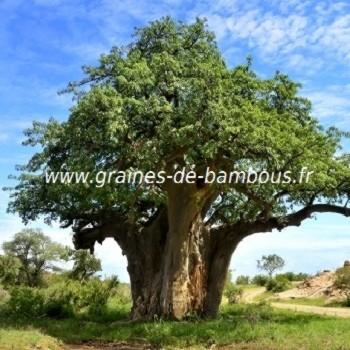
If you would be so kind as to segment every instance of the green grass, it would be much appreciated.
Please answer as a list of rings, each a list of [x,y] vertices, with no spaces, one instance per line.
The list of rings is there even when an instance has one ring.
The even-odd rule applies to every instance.
[[[4,328],[0,330],[0,350],[29,350],[34,349],[57,350],[61,350],[63,346],[62,342],[52,337],[48,336],[44,334],[38,330],[34,329],[14,329]]]
[[[320,297],[316,298],[304,298],[284,299],[278,299],[272,300],[281,303],[293,304],[300,305],[319,306],[322,307],[347,307],[346,302],[336,301],[329,302],[326,297]]]
[[[219,318],[215,320],[198,320],[194,319],[180,322],[160,321],[151,323],[127,321],[127,305],[121,305],[112,300],[106,313],[102,316],[90,320],[82,316],[78,318],[58,320],[46,319],[24,319],[0,317],[0,349],[25,349],[24,343],[29,349],[39,345],[43,349],[59,349],[60,343],[77,343],[90,340],[107,341],[125,341],[151,344],[156,348],[165,347],[169,348],[178,347],[207,348],[214,344],[221,346],[236,344],[245,349],[318,349],[341,350],[350,349],[350,319],[341,319],[314,315],[298,314],[283,310],[273,310],[267,306],[247,305],[227,305],[222,308]],[[39,344],[51,341],[50,346]]]
[[[295,304],[301,305],[318,306],[327,306],[327,299],[325,298],[320,297],[316,298],[304,298],[284,299],[279,299],[273,300],[280,303]]]

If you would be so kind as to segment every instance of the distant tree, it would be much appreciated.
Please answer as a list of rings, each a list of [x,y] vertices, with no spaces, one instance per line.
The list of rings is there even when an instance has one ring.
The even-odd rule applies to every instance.
[[[19,273],[19,280],[20,282],[29,286],[37,286],[41,284],[44,271],[50,269],[55,269],[54,261],[55,263],[65,258],[66,252],[66,248],[60,244],[52,241],[48,236],[44,235],[40,229],[25,229],[14,236],[13,240],[3,243],[3,249],[6,255],[17,258],[20,262]]]
[[[285,261],[279,256],[275,254],[274,254],[266,256],[262,256],[261,260],[257,260],[257,265],[258,269],[266,271],[268,273],[269,277],[271,277],[275,271],[280,270],[284,267],[285,263]]]
[[[249,284],[250,282],[250,278],[249,276],[241,275],[236,278],[236,284],[241,285]]]
[[[0,284],[1,284],[5,287],[17,284],[19,283],[19,279],[20,271],[22,265],[19,259],[14,256],[8,255],[0,255]]]
[[[97,258],[87,250],[78,250],[72,252],[72,260],[74,261],[74,265],[72,270],[69,274],[70,278],[81,281],[85,281],[89,279],[97,272],[102,270],[101,260]]]

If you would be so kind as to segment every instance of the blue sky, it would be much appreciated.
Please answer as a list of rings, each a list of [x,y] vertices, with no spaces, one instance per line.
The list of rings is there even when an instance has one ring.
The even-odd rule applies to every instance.
[[[253,56],[255,69],[263,76],[268,76],[278,69],[303,84],[302,93],[310,98],[314,105],[314,114],[325,126],[334,125],[350,131],[350,5],[349,1],[291,0],[249,1],[245,0],[193,1],[169,0],[158,1],[142,0],[89,0],[0,0],[0,187],[14,184],[6,177],[14,172],[15,165],[25,162],[33,151],[21,146],[22,132],[34,120],[46,121],[51,115],[60,120],[66,119],[72,102],[69,95],[58,96],[57,91],[65,87],[69,81],[81,78],[81,65],[94,64],[101,53],[106,52],[113,46],[125,44],[132,38],[133,29],[161,16],[170,15],[189,22],[198,16],[207,18],[210,28],[216,33],[219,45],[228,63],[233,66],[244,61],[248,54]],[[339,266],[346,258],[350,258],[350,222],[341,216],[324,215],[315,220],[308,220],[299,228],[291,228],[279,233],[262,234],[251,237],[242,242],[234,255],[231,265],[236,274],[256,273],[256,261],[262,254],[277,253],[284,257],[287,262],[286,270],[314,272]],[[102,258],[104,273],[117,273],[123,280],[127,280],[126,263],[113,240],[106,240],[102,247],[97,247],[97,255]],[[0,243],[8,239],[24,226],[17,217],[6,213],[8,194],[0,191]],[[40,222],[34,222],[30,227],[40,227],[54,239],[70,245],[71,239],[69,230],[61,230],[57,226],[49,227]],[[350,150],[350,142],[344,143],[345,150]]]

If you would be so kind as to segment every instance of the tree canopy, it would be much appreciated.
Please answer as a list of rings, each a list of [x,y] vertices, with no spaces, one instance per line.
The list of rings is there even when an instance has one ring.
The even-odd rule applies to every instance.
[[[285,263],[285,261],[279,256],[275,254],[265,256],[264,254],[261,259],[257,261],[257,267],[262,270],[266,271],[270,277],[272,276],[275,271],[280,270],[284,267]]]
[[[44,235],[41,230],[25,229],[15,235],[12,241],[3,242],[3,249],[6,255],[1,257],[1,265],[0,270],[7,270],[9,264],[12,263],[11,270],[3,271],[4,279],[10,282],[10,278],[13,282],[26,284],[30,286],[38,286],[42,281],[44,271],[48,269],[54,270],[57,267],[53,264],[63,259],[67,252],[66,248],[60,244],[52,241],[49,237]],[[16,281],[12,280],[16,277]]]
[[[213,34],[207,30],[202,19],[188,25],[165,18],[137,31],[135,41],[126,48],[113,48],[109,54],[101,55],[99,66],[83,68],[87,76],[83,81],[69,84],[70,90],[75,91],[82,84],[90,84],[91,90],[81,91],[67,121],[62,123],[52,120],[46,124],[34,122],[34,127],[27,131],[27,145],[40,145],[42,150],[35,154],[28,164],[24,167],[10,205],[10,210],[17,211],[25,221],[33,220],[42,214],[49,220],[61,220],[64,225],[98,219],[105,215],[117,213],[141,226],[157,208],[166,202],[165,186],[145,185],[137,187],[111,184],[98,189],[85,185],[46,184],[42,175],[44,171],[86,171],[135,169],[140,170],[171,171],[173,165],[195,166],[198,171],[209,164],[213,169],[241,170],[253,165],[256,169],[299,171],[304,165],[315,172],[310,182],[301,184],[270,184],[250,186],[216,186],[215,193],[221,199],[211,206],[211,223],[234,223],[242,219],[250,222],[260,220],[267,221],[274,217],[282,224],[293,219],[296,224],[298,216],[287,215],[294,208],[305,207],[308,215],[315,211],[339,211],[345,213],[344,209],[333,207],[336,203],[341,203],[349,197],[349,157],[335,156],[340,146],[340,134],[332,128],[325,131],[311,113],[311,103],[298,95],[299,85],[280,73],[269,79],[262,79],[253,72],[250,62],[234,68],[228,67],[219,51]],[[326,202],[331,206],[315,206],[316,201]]]

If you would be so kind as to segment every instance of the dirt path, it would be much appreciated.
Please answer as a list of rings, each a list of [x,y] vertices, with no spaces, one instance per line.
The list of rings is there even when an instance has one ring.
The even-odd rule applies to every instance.
[[[350,318],[350,309],[348,308],[336,307],[327,307],[315,306],[295,304],[283,303],[274,302],[270,304],[273,305],[271,306],[278,308],[292,310],[298,312],[314,313],[314,314],[330,316],[334,316],[346,318]]]
[[[244,290],[243,293],[242,297],[242,301],[246,303],[253,303],[257,297],[265,292],[265,287],[257,287],[255,288],[249,288]]]
[[[326,307],[306,305],[287,303],[272,302],[271,305],[276,308],[285,309],[291,310],[297,312],[302,312],[318,314],[318,315],[335,316],[345,318],[350,318],[350,308],[332,307]],[[265,292],[265,287],[260,287],[258,288],[247,289],[243,292],[242,301],[246,303],[253,303],[258,296]]]

